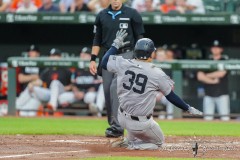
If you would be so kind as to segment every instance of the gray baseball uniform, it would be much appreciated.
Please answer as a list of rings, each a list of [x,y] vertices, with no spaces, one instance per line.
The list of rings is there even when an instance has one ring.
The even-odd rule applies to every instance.
[[[133,59],[125,59],[120,56],[110,56],[108,61],[107,66],[108,71],[113,72],[117,74],[117,92],[119,99],[120,107],[119,105],[118,118],[119,122],[122,127],[127,129],[128,133],[128,138],[129,144],[128,149],[157,149],[164,142],[164,137],[162,131],[157,123],[153,120],[152,116],[156,101],[156,95],[161,91],[164,95],[168,95],[171,91],[173,85],[173,81],[159,68],[155,67],[154,64]]]

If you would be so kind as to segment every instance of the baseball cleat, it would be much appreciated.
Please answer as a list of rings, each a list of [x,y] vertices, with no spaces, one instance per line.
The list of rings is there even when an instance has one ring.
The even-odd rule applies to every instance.
[[[53,111],[53,106],[52,105],[48,103],[46,106],[46,108],[50,110],[51,111]]]
[[[123,136],[123,132],[121,132],[117,130],[111,129],[113,128],[108,128],[107,130],[106,128],[105,135],[106,137],[113,138],[117,138]]]
[[[121,136],[122,137],[120,137],[115,141],[114,141],[111,143],[111,147],[116,148],[127,148],[128,146],[128,140],[125,138]]]
[[[43,106],[39,106],[38,110],[37,111],[37,116],[44,116],[44,110]]]

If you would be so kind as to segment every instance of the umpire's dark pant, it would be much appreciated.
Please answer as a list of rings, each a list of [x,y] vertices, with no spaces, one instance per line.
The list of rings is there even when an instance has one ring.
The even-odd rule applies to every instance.
[[[121,132],[123,132],[123,128],[120,125],[117,118],[118,112],[119,102],[117,94],[117,75],[111,72],[109,72],[106,70],[102,69],[103,86],[104,90],[105,99],[107,114],[108,118],[108,122],[111,128],[117,130]],[[129,52],[124,53],[118,54],[126,59],[132,59],[133,55],[133,52],[131,51]]]

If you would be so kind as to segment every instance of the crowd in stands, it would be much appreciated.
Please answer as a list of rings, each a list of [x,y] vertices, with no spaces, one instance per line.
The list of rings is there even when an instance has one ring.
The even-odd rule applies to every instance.
[[[240,12],[240,0],[125,0],[125,4],[135,9],[140,12],[158,12],[164,14],[203,14],[211,12]],[[84,11],[89,12],[97,13],[108,6],[110,0],[0,0],[0,12],[11,12],[24,13],[47,12],[52,12],[71,13]]]

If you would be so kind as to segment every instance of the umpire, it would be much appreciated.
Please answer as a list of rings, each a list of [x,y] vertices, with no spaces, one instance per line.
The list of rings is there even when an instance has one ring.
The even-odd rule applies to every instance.
[[[118,122],[117,117],[118,110],[119,104],[117,94],[117,82],[116,75],[103,69],[98,66],[98,68],[96,67],[96,63],[95,61],[98,56],[101,62],[102,57],[105,53],[111,46],[116,34],[115,33],[120,29],[125,29],[129,35],[126,37],[126,41],[130,41],[131,43],[123,48],[120,48],[118,54],[126,58],[132,58],[133,54],[132,50],[134,47],[135,43],[138,39],[143,38],[144,30],[142,19],[139,13],[135,9],[127,7],[122,2],[126,0],[110,0],[110,4],[109,7],[103,10],[97,15],[94,26],[94,36],[92,50],[91,60],[89,68],[92,74],[97,74],[101,75],[103,79],[103,83],[105,98],[108,120],[110,127],[106,129],[105,133],[106,137],[119,137],[123,135],[123,128],[121,128]]]

